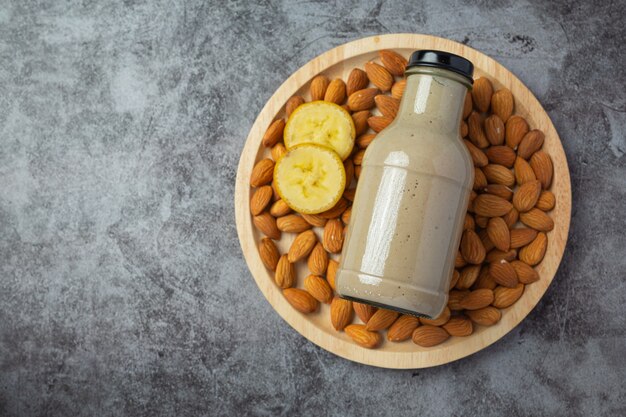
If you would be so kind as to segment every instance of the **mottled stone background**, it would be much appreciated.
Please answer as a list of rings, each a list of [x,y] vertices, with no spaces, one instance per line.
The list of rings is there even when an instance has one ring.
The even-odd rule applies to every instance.
[[[623,1],[436,1],[268,2],[152,1],[0,1],[0,416],[214,415],[357,416],[401,415],[626,416],[626,318],[626,110],[625,5]],[[362,366],[339,358],[307,342],[276,315],[255,285],[243,260],[234,226],[233,199],[236,165],[250,126],[267,99],[289,74],[323,51],[355,38],[389,32],[428,33],[461,41],[499,60],[526,83],[547,109],[562,138],[571,169],[574,206],[569,246],[556,279],[539,305],[519,327],[490,348],[461,361],[433,369],[394,371]]]

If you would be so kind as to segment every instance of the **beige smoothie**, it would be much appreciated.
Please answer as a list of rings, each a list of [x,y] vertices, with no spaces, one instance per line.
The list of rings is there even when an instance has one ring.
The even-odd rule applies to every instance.
[[[463,225],[467,204],[473,181],[473,164],[459,134],[459,126],[464,98],[471,81],[468,77],[446,69],[426,66],[418,66],[407,69],[407,83],[397,119],[376,137],[365,153],[349,226],[336,281],[339,294],[343,297],[421,316],[438,317],[447,303],[447,296]]]

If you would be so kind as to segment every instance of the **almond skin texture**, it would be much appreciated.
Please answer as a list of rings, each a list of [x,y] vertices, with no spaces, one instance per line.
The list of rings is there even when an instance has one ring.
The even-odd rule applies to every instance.
[[[273,203],[270,209],[270,214],[275,217],[281,217],[286,215],[290,213],[291,209],[281,198]]]
[[[431,319],[424,318],[422,317],[419,319],[421,324],[425,325],[436,326],[440,326],[444,324],[450,319],[451,315],[451,310],[446,306],[442,312],[438,317]]]
[[[325,275],[328,265],[329,260],[328,254],[324,249],[321,243],[317,242],[310,254],[307,261],[307,265],[311,273],[315,275]]]
[[[490,144],[495,146],[497,145],[501,145],[504,143],[505,131],[505,126],[501,118],[494,114],[486,118],[484,122],[484,129],[485,135]]]
[[[349,158],[344,161],[344,168],[346,175],[346,183],[348,186],[350,181],[351,182],[354,177],[354,164],[350,158]],[[340,199],[339,203],[343,204],[347,204],[348,203],[344,199]],[[339,210],[339,208],[336,203],[336,205],[330,210],[336,209],[334,210]]]
[[[474,177],[473,190],[480,191],[478,190],[483,190],[488,184],[487,179],[483,172],[481,168],[475,167],[474,170]],[[474,210],[469,210],[472,211]]]
[[[529,228],[518,228],[510,230],[511,242],[511,246],[509,247],[516,249],[524,246],[528,244],[534,240],[537,236],[537,231],[533,229]]]
[[[518,156],[525,159],[529,159],[532,155],[542,147],[544,140],[544,135],[542,131],[535,129],[533,129],[526,134],[522,139],[518,147],[517,152]]]
[[[552,210],[555,206],[556,201],[555,197],[553,193],[549,191],[542,191],[538,200],[535,207],[543,211],[548,211]]]
[[[515,288],[510,288],[499,286],[494,291],[494,297],[493,306],[499,308],[506,308],[510,306],[516,302],[522,295],[524,290],[525,285],[520,283]]]
[[[268,238],[263,238],[260,242],[258,248],[260,257],[262,261],[266,268],[275,272],[280,256],[277,248],[272,240]]]
[[[311,274],[306,277],[304,281],[304,287],[310,295],[311,294],[317,301],[324,303],[330,303],[333,297],[333,291],[327,281],[323,278],[319,276]]]
[[[352,114],[352,118],[355,126],[355,131],[357,136],[359,136],[366,132],[368,125],[367,120],[372,114],[367,110],[356,112]]]
[[[483,191],[486,193],[495,195],[500,197],[508,201],[512,199],[513,195],[513,191],[507,186],[500,184],[490,184],[485,187]]]
[[[469,132],[469,128],[467,122],[466,123],[463,119],[460,124],[460,134],[462,138],[464,138],[468,136]]]
[[[444,330],[452,336],[463,337],[470,336],[473,332],[473,325],[471,320],[464,316],[453,316],[447,323],[442,326]]]
[[[519,212],[513,207],[508,213],[502,216],[503,220],[506,222],[508,227],[511,228],[516,224],[519,219]]]
[[[472,291],[463,298],[460,303],[462,308],[466,310],[476,310],[487,307],[493,302],[494,298],[493,291],[489,289],[479,289]]]
[[[272,199],[273,195],[273,191],[271,186],[268,185],[257,188],[252,197],[250,201],[250,210],[252,215],[257,215],[261,213],[265,209]]]
[[[422,325],[415,329],[412,335],[412,339],[413,343],[423,347],[430,347],[438,345],[446,341],[450,336],[443,328],[429,325]]]
[[[402,315],[392,324],[387,333],[387,340],[394,342],[399,342],[407,340],[411,338],[414,331],[419,325],[419,318],[408,315]]]
[[[453,272],[452,278],[450,282],[449,289],[449,290],[455,287],[458,282],[460,278],[460,274],[456,268]]]
[[[477,226],[484,229],[485,228],[486,228],[488,224],[489,218],[484,216],[479,215],[475,215],[475,221]]]
[[[538,200],[541,193],[541,184],[538,180],[534,180],[525,183],[521,185],[514,195],[512,201],[515,208],[521,213],[527,212],[535,206]]]
[[[359,111],[368,110],[374,107],[375,101],[375,96],[379,94],[379,90],[376,88],[367,88],[356,91],[349,96],[348,101],[348,105],[351,110],[355,112]]]
[[[506,121],[505,130],[505,144],[513,149],[516,149],[522,139],[530,129],[525,119],[520,116],[512,116]]]
[[[481,149],[485,148],[489,146],[489,142],[486,137],[484,131],[482,124],[482,119],[479,113],[475,112],[472,112],[469,117],[467,123],[468,123],[469,137],[471,142],[476,146]]]
[[[392,325],[399,315],[397,312],[380,308],[371,316],[366,325],[366,329],[370,331],[375,331],[387,329],[388,327]]]
[[[338,268],[338,264],[335,260],[329,259],[326,275],[326,278],[329,284],[333,290],[336,290],[336,285],[335,280],[336,276],[336,272]]]
[[[342,222],[346,225],[348,225],[350,220],[352,207],[350,207],[342,214],[341,218]]]
[[[517,157],[514,166],[514,172],[516,181],[519,186],[527,182],[536,180],[534,172],[527,161],[520,157]]]
[[[474,145],[474,144],[467,140],[463,140],[469,152],[473,162],[476,167],[483,167],[487,165],[489,161],[488,160],[488,156],[480,149]]]
[[[473,202],[473,206],[474,212],[478,215],[486,217],[499,217],[508,213],[513,207],[511,203],[504,199],[495,195],[489,194],[482,194],[477,196]]]
[[[274,163],[271,159],[267,158],[259,161],[254,167],[251,174],[250,183],[251,187],[259,187],[270,183],[273,179]]]
[[[535,239],[531,243],[519,250],[519,259],[530,266],[534,266],[540,263],[544,256],[547,248],[547,236],[543,233],[539,233]]]
[[[278,143],[272,147],[271,152],[272,160],[277,161],[287,152],[285,147],[283,143]]]
[[[318,309],[319,304],[317,300],[310,295],[307,291],[301,289],[295,288],[287,288],[283,290],[283,293],[288,302],[297,310],[302,313],[307,314],[314,312]]]
[[[315,214],[301,214],[302,218],[303,218],[310,224],[315,227],[324,227],[327,221],[327,219],[320,216],[321,215]]]
[[[340,219],[329,219],[324,228],[323,238],[322,243],[325,250],[330,253],[337,253],[341,251],[343,243],[343,225]]]
[[[400,101],[390,96],[384,95],[377,95],[375,98],[376,107],[378,108],[382,115],[393,119],[396,117],[399,107]]]
[[[319,214],[320,217],[328,219],[331,219],[339,217],[348,207],[348,203],[344,198],[340,198],[340,199],[336,204],[335,206],[328,210]]]
[[[554,223],[552,219],[544,212],[538,209],[534,208],[529,211],[525,213],[520,213],[520,218],[521,222],[530,227],[538,231],[544,231],[542,232],[551,231],[554,227]]]
[[[488,252],[494,248],[495,246],[493,242],[491,240],[488,234],[486,229],[488,225],[489,218],[484,218],[487,219],[487,223],[483,229],[478,232],[478,234],[485,249]]]
[[[393,84],[394,80],[393,76],[382,66],[373,62],[369,62],[365,64],[365,70],[370,81],[383,92],[390,90]]]
[[[404,79],[394,83],[391,90],[391,96],[396,99],[400,100],[402,98],[404,90],[406,86],[406,79]]]
[[[372,141],[376,138],[376,134],[372,134],[364,134],[358,137],[356,141],[358,146],[363,149],[367,148]],[[366,127],[367,125],[367,119],[366,121]]]
[[[471,214],[467,213],[466,212],[464,223],[463,230],[468,230],[466,229],[474,230],[475,228],[475,223],[474,219]]]
[[[471,113],[473,109],[473,105],[472,96],[469,90],[466,94],[464,102],[462,118],[464,120],[468,118]]]
[[[355,312],[359,318],[363,323],[367,324],[371,318],[377,310],[376,308],[370,305],[362,303],[353,302],[353,307]]]
[[[393,123],[393,118],[388,117],[384,116],[373,116],[369,118],[368,118],[367,122],[370,128],[376,132],[378,133],[388,126],[392,121]]]
[[[502,121],[507,121],[512,114],[514,109],[514,99],[512,93],[507,88],[503,88],[493,93],[491,100],[491,108],[492,112],[496,114]]]
[[[497,285],[489,273],[489,268],[483,268],[473,288],[474,290],[481,289],[487,289],[491,290],[495,289]]]
[[[380,344],[382,340],[381,336],[378,332],[374,332],[366,330],[365,325],[357,324],[352,324],[345,327],[345,331],[351,339],[362,347],[370,349],[374,348]]]
[[[262,140],[263,145],[267,147],[272,147],[277,143],[282,140],[285,123],[284,119],[278,119],[273,122],[269,127],[265,133]]]
[[[490,163],[504,166],[508,168],[512,168],[516,159],[516,153],[510,147],[506,146],[492,146],[485,151],[486,155]]]
[[[267,212],[264,212],[256,216],[253,216],[253,223],[257,229],[270,238],[276,240],[280,239],[281,235],[281,231],[277,228],[276,223],[276,219]]]
[[[474,106],[477,109],[481,112],[487,112],[489,109],[493,92],[493,88],[491,83],[486,77],[482,77],[475,80],[471,93]]]
[[[356,190],[356,188],[349,188],[344,191],[343,196],[346,200],[351,201],[353,201],[355,196]],[[345,211],[352,209],[350,208]]]
[[[330,83],[329,79],[323,75],[317,75],[311,82],[310,88],[311,100],[314,101],[319,100],[323,100],[327,89]]]
[[[541,183],[544,190],[549,188],[552,182],[553,172],[553,165],[550,156],[546,153],[540,150],[532,155],[530,159],[530,165],[536,177]]]
[[[490,326],[495,324],[500,321],[501,317],[501,313],[499,309],[490,306],[478,310],[470,311],[465,312],[467,315],[474,323],[485,326]]]
[[[341,105],[345,101],[346,97],[346,84],[340,79],[335,79],[329,83],[324,96],[324,101],[330,102]]]
[[[448,305],[447,305],[450,310],[462,310],[461,303],[462,299],[471,291],[465,290],[462,291],[458,290],[453,290],[449,292]]]
[[[346,92],[348,96],[352,95],[355,91],[361,90],[367,87],[369,83],[369,80],[366,73],[362,69],[354,68],[350,73],[348,79],[346,87]]]
[[[330,311],[331,323],[335,329],[335,330],[340,331],[344,330],[344,328],[352,322],[353,318],[353,311],[352,302],[348,300],[343,299],[337,296],[335,296],[332,301],[330,307]]]
[[[503,259],[498,262],[491,263],[489,267],[489,274],[494,280],[494,281],[500,285],[511,288],[515,287],[518,283],[518,278],[515,270],[510,263]]]
[[[481,265],[468,265],[463,268],[459,275],[459,278],[456,284],[456,288],[460,290],[465,290],[470,288],[474,284],[478,277],[481,271]]]
[[[503,251],[508,251],[510,247],[510,232],[508,226],[504,220],[500,217],[494,217],[490,219],[486,230],[489,238],[496,248]]]
[[[484,247],[480,239],[476,233],[472,230],[464,230],[461,241],[461,253],[464,259],[469,263],[478,265],[482,263],[485,258],[486,252]]]
[[[285,216],[279,217],[276,221],[278,229],[283,232],[294,233],[300,233],[311,228],[311,226],[305,219],[300,216],[296,214],[290,214]]]
[[[284,255],[279,258],[277,265],[274,279],[276,284],[283,289],[292,287],[295,284],[296,278],[295,268],[293,264],[288,261],[287,255]]]
[[[292,243],[288,253],[288,259],[292,264],[308,256],[317,242],[317,238],[312,230],[308,230],[301,233],[296,237]]]
[[[384,67],[393,75],[401,77],[403,76],[407,63],[407,59],[395,52],[390,50],[379,50],[379,56]]]
[[[285,109],[286,113],[286,116],[289,117],[294,110],[301,105],[305,103],[305,100],[300,96],[293,96],[287,101]]]
[[[535,269],[523,262],[518,260],[516,260],[511,262],[511,264],[515,270],[519,280],[523,284],[529,284],[537,281],[540,279],[539,275]]]
[[[517,257],[517,252],[515,249],[511,249],[505,252],[497,249],[493,249],[487,254],[486,258],[486,262],[491,263],[496,263],[504,260],[509,262],[513,260]]]
[[[512,187],[515,183],[515,177],[513,173],[506,167],[502,165],[494,164],[489,164],[483,168],[482,168],[489,183],[507,185],[505,186]]]

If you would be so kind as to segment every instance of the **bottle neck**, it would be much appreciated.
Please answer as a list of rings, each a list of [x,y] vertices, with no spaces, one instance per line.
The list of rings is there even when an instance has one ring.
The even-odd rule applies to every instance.
[[[397,121],[437,131],[446,134],[458,133],[466,93],[471,86],[470,82],[466,78],[451,71],[437,68],[423,67],[417,67],[407,70],[407,82],[400,105]]]

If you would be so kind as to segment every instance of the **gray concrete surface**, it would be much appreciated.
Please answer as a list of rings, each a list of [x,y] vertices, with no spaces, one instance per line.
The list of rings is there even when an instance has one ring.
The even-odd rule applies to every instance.
[[[626,415],[626,319],[626,113],[625,2],[480,1],[475,3],[396,1],[311,2],[109,1],[40,2],[29,0],[0,3],[0,416],[214,415],[357,416],[405,415],[506,416],[565,416]],[[234,225],[233,196],[236,165],[248,130],[265,101],[290,73],[323,51],[358,37],[389,32],[424,32],[464,42],[502,62],[530,87],[550,114],[562,138],[570,162],[574,200],[570,242],[557,278],[539,305],[519,327],[490,348],[461,361],[437,368],[413,371],[384,370],[351,363],[314,346],[283,322],[260,294],[243,261]]]

